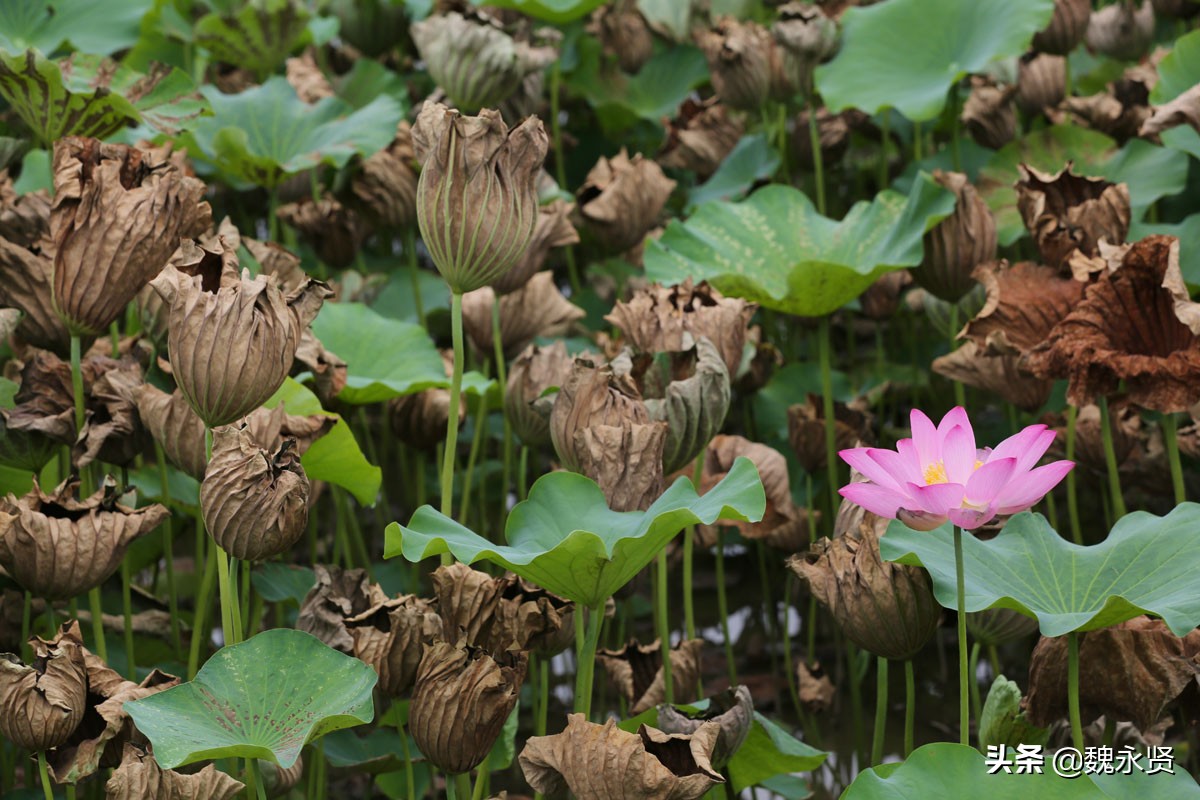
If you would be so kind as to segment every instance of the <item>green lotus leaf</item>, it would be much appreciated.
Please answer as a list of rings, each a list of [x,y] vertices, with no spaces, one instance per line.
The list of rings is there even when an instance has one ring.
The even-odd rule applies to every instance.
[[[499,565],[559,595],[596,609],[649,563],[681,529],[691,524],[710,524],[719,519],[757,521],[765,511],[765,494],[755,466],[747,459],[739,457],[726,477],[700,498],[689,480],[681,477],[645,511],[619,512],[610,510],[599,487],[587,477],[567,472],[553,472],[536,480],[526,500],[514,506],[505,528],[506,545],[496,545],[426,505],[416,511],[407,527],[392,522],[386,530],[385,558],[401,555],[413,562],[447,552],[466,564],[486,560]]]
[[[315,572],[309,567],[275,561],[269,561],[254,565],[251,580],[255,590],[267,602],[277,603],[292,600],[299,606],[316,583]]]
[[[606,2],[606,0],[485,0],[472,0],[477,5],[486,5],[494,8],[511,9],[538,20],[554,24],[563,24],[582,18]]]
[[[820,215],[805,194],[789,186],[773,185],[762,188],[740,203],[714,201],[702,204],[686,222],[672,221],[659,239],[646,241],[644,262],[648,278],[670,285],[688,278],[708,280],[724,294],[752,300],[767,308],[804,316],[821,316],[832,312],[859,295],[882,274],[918,264],[922,257],[922,234],[953,211],[955,196],[921,173],[906,196],[886,189],[869,202],[857,202],[840,222]]]
[[[36,51],[29,50],[20,55],[0,54],[0,94],[41,143],[46,144],[67,135],[107,138],[130,124],[144,123],[159,131],[174,135],[190,120],[200,115],[207,108],[190,78],[180,70],[158,65],[146,76],[100,56],[75,54],[59,62],[49,60]]]
[[[1003,606],[1037,618],[1042,635],[1050,637],[1111,626],[1144,614],[1158,615],[1175,634],[1182,637],[1200,624],[1200,538],[1195,534],[1200,523],[1200,503],[1183,503],[1161,518],[1146,512],[1133,512],[1120,519],[1103,542],[1086,548],[1063,540],[1040,514],[1026,512],[1013,516],[996,537],[984,542],[969,534],[963,536],[965,600],[967,612]],[[928,533],[914,531],[894,521],[879,544],[885,560],[924,566],[931,575],[937,600],[946,608],[957,609],[953,531],[949,524]]]
[[[310,634],[291,629],[271,629],[244,642],[221,649],[201,667],[194,680],[123,706],[139,729],[153,744],[155,760],[166,770],[203,760],[234,757],[273,761],[286,769],[295,763],[305,744],[330,732],[370,722],[374,715],[372,692],[379,676],[362,661],[338,652]]]
[[[842,47],[834,59],[816,70],[816,86],[832,112],[854,107],[871,114],[893,107],[913,121],[932,120],[942,112],[950,87],[966,74],[980,72],[993,61],[1022,54],[1029,46],[1032,36],[1047,25],[1055,8],[1052,0],[891,0],[877,5],[849,8],[842,17]]]
[[[1158,65],[1158,80],[1150,94],[1150,102],[1155,105],[1165,104],[1200,82],[1200,31],[1193,31],[1177,39],[1171,52],[1166,55]],[[1190,126],[1182,125],[1161,133],[1161,140],[1166,146],[1189,154],[1200,160],[1200,133]]]
[[[580,65],[570,76],[569,85],[587,99],[608,130],[621,130],[640,119],[660,123],[662,118],[672,116],[686,97],[710,76],[705,56],[698,48],[688,45],[680,45],[657,53],[633,76],[605,68],[600,42],[590,36],[579,40]]]
[[[358,110],[338,98],[328,97],[311,106],[300,100],[285,78],[276,75],[258,87],[233,95],[225,95],[210,85],[202,89],[215,114],[197,121],[188,139],[196,151],[234,179],[272,189],[287,177],[323,164],[341,167],[355,155],[369,156],[391,143],[403,110],[394,99],[383,95]]]
[[[264,406],[268,408],[283,404],[290,415],[321,414],[338,418],[339,422],[332,427],[329,432],[313,443],[300,459],[305,472],[311,480],[323,480],[345,488],[363,505],[374,505],[382,480],[381,470],[366,459],[348,424],[338,415],[323,409],[318,398],[303,385],[289,378]]]
[[[1185,189],[1187,174],[1187,155],[1134,138],[1118,150],[1114,140],[1096,131],[1064,123],[1037,131],[1013,141],[997,152],[979,175],[978,188],[996,218],[998,242],[1003,246],[1011,245],[1026,233],[1016,205],[1018,195],[1013,185],[1018,179],[1018,164],[1024,163],[1044,171],[1057,172],[1069,161],[1074,162],[1073,171],[1077,174],[1103,177],[1114,183],[1126,183],[1129,188],[1132,214],[1135,221],[1141,219],[1147,209],[1159,198],[1179,193]]]
[[[195,27],[195,43],[210,53],[215,60],[250,70],[262,81],[282,65],[288,56],[310,39],[307,25],[310,15],[307,9],[296,0],[259,0],[247,3],[234,13],[211,12],[197,21]]]
[[[983,755],[973,747],[950,743],[934,743],[918,748],[903,763],[883,765],[862,771],[841,797],[841,800],[927,800],[931,798],[981,797],[990,800],[1101,800],[1107,798],[1118,800],[1141,796],[1164,800],[1181,800],[1195,798],[1200,790],[1193,779],[1182,768],[1176,767],[1174,774],[1158,773],[1150,775],[1134,770],[1131,774],[1083,775],[1074,778],[1060,777],[1051,766],[1051,755],[1047,754],[1042,773],[1021,774],[1000,772],[988,774],[988,765]]]
[[[738,199],[752,186],[758,182],[769,179],[778,169],[780,162],[780,155],[769,143],[765,134],[759,133],[742,137],[707,181],[692,188],[688,194],[688,206],[696,206],[711,200]]]
[[[1017,684],[998,674],[992,684],[980,714],[978,736],[981,747],[1002,744],[1014,748],[1019,744],[1031,744],[1044,745],[1049,737],[1049,731],[1034,725],[1026,719],[1021,709],[1022,693]]]
[[[31,48],[52,55],[66,44],[78,52],[106,55],[129,48],[139,40],[141,19],[154,3],[149,0],[30,0],[15,0],[0,3],[0,49],[14,55]]]

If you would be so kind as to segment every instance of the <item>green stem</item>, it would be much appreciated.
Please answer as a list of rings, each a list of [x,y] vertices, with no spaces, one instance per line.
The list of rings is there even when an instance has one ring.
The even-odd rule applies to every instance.
[[[107,662],[107,650],[102,617],[103,612],[102,607],[101,587],[97,586],[92,588],[88,593],[89,607],[92,618],[93,637],[95,641],[96,653],[103,661]]]
[[[888,687],[888,660],[880,656],[877,660],[877,682],[876,705],[872,745],[871,762],[872,766],[880,764],[882,760],[887,717]]]
[[[549,98],[550,102],[551,133],[554,151],[555,171],[557,182],[560,189],[566,191],[565,155],[563,150],[560,117],[561,72],[560,61],[556,59],[550,70]],[[573,248],[569,246],[565,250],[569,282],[572,289],[572,294],[577,296],[583,290],[575,261]]]
[[[450,392],[450,404],[441,475],[441,513],[449,518],[453,516],[453,491],[455,458],[457,447],[458,429],[464,356],[462,305],[462,294],[458,292],[451,292],[451,324],[454,355],[452,377]],[[442,563],[447,564],[453,561],[448,554],[443,554]]]
[[[838,474],[836,456],[836,424],[832,380],[832,347],[830,331],[830,319],[827,315],[820,318],[818,334],[819,360],[825,433],[826,467],[830,504],[829,524],[832,525],[839,505],[838,482]]]
[[[1079,648],[1078,633],[1074,631],[1068,633],[1068,701],[1071,730],[1073,745],[1078,751],[1083,752],[1084,748],[1083,731],[1080,714],[1079,685]]]
[[[72,335],[70,341],[70,360],[75,416],[75,431],[77,435],[82,431],[85,423],[85,400],[83,378],[81,367],[81,344],[79,336]]]
[[[277,187],[272,186],[268,191],[268,229],[270,241],[279,242],[279,223],[277,213],[279,202],[279,196]]]
[[[173,514],[169,513],[164,521],[163,528],[163,544],[168,590],[168,607],[170,618],[170,629],[176,657],[182,655],[182,642],[178,616],[178,596],[174,559],[174,545]],[[160,501],[165,508],[171,509],[171,500],[165,455],[160,443],[155,440],[155,451],[160,487]]]
[[[955,172],[962,172],[962,162],[960,148],[961,110],[959,86],[956,81],[950,88],[951,132],[951,143],[953,168]]]
[[[959,310],[957,302],[950,307],[950,323],[949,352],[953,353],[957,347],[957,341],[959,314]],[[954,392],[956,405],[965,407],[966,403],[965,396],[965,386],[959,381],[952,381]]]
[[[37,759],[40,777],[45,799],[46,800],[54,800],[54,796],[46,758],[45,751],[40,749],[37,754]]]
[[[207,614],[212,601],[214,578],[217,571],[217,563],[216,548],[215,544],[207,550],[206,567],[203,572],[194,612],[192,637],[190,643],[188,663],[188,680],[193,679],[198,671],[199,663],[199,655],[201,644],[209,639],[207,628]]]
[[[475,469],[480,451],[487,417],[487,403],[485,397],[479,397],[473,434],[463,481],[462,498],[459,512],[459,516],[465,526],[470,524],[469,516],[470,512],[471,495],[474,479]],[[477,530],[484,530],[482,524]]]
[[[788,156],[787,109],[786,104],[781,103],[778,108],[776,124],[780,159],[780,171],[785,184],[791,185],[791,177]]]
[[[507,390],[507,367],[501,335],[500,298],[497,294],[492,311],[492,336],[498,383],[502,393]],[[511,479],[513,455],[513,436],[512,427],[507,414],[502,413],[503,431],[503,458],[501,504],[502,512],[507,509],[507,500]],[[498,528],[503,529],[502,523]]]
[[[922,127],[920,122],[914,122],[912,127],[913,139],[912,147],[913,153],[913,161],[920,162],[923,158],[923,142]]]
[[[1121,486],[1112,430],[1112,422],[1107,397],[1102,394],[1098,401],[1101,414],[1102,439],[1108,476],[1110,493],[1112,498],[1114,516],[1114,520],[1118,520],[1127,514],[1127,510]]]
[[[401,748],[404,761],[404,767],[407,793],[406,797],[413,798],[417,797],[415,790],[415,778],[407,733],[403,722],[399,720],[399,715],[397,715],[397,728],[400,740]]]
[[[1083,542],[1078,505],[1076,486],[1076,471],[1072,469],[1067,475],[1066,484],[1068,512],[1071,528],[1072,538],[1075,544],[1083,546]],[[1069,405],[1067,409],[1067,426],[1065,447],[1067,460],[1074,461],[1076,445],[1077,422],[1078,410],[1074,405]]]
[[[817,109],[810,96],[808,119],[808,129],[813,163],[817,205],[818,210],[821,215],[826,215],[826,198],[825,193],[823,155],[820,144],[819,130],[817,116]]]
[[[880,191],[889,185],[890,171],[888,148],[890,143],[890,111],[886,108],[881,115],[881,134],[877,181]]]
[[[994,643],[989,643],[987,646],[987,652],[989,661],[991,665],[993,675],[998,675],[1002,674],[1002,671],[997,648]]]
[[[590,715],[594,679],[595,657],[603,620],[604,603],[594,608],[576,608],[577,668],[574,712]],[[586,614],[586,623],[580,619]]]
[[[259,800],[266,800],[267,795],[257,758],[248,758],[246,761],[246,787],[247,797]]]
[[[469,773],[460,773],[453,775],[446,775],[447,787],[447,793],[451,800],[469,800],[472,792]]]
[[[668,580],[666,551],[664,547],[657,555],[656,582],[656,615],[658,634],[660,641],[665,702],[671,705],[674,701],[674,691],[671,658],[670,657],[671,650],[668,599]]]
[[[517,481],[518,483],[518,492],[517,497],[519,501],[524,501],[527,496],[527,477],[529,450],[528,446],[522,445],[520,452]]]
[[[127,673],[131,681],[137,681],[136,672],[136,664],[132,616],[131,574],[129,564],[129,558],[124,558],[120,565],[120,574],[122,586],[123,636],[127,662]]]
[[[541,656],[538,660],[537,691],[538,697],[537,716],[535,722],[535,735],[542,736],[546,734],[548,719],[549,687],[549,658]]]
[[[416,237],[415,230],[410,226],[404,230],[404,247],[409,269],[413,300],[419,324],[425,328],[426,322],[420,283],[420,273],[416,247]]]
[[[916,701],[914,666],[911,658],[905,661],[905,686],[906,690],[905,705],[904,750],[904,758],[908,757],[914,749],[914,736]]]
[[[1164,413],[1161,422],[1176,504],[1180,504],[1186,502],[1186,491],[1177,435],[1177,422],[1174,414]]]
[[[962,531],[957,524],[954,528],[954,545],[955,555],[957,603],[956,608],[959,645],[960,744],[969,745],[970,723],[969,670],[965,602],[965,585],[963,559]]]
[[[723,639],[730,685],[735,687],[738,683],[738,679],[734,649],[731,637],[728,619],[728,606],[726,590],[724,548],[723,539],[723,529],[718,525],[715,552],[715,578],[717,586],[717,596],[718,612]]]
[[[27,647],[27,643],[30,637],[32,622],[32,594],[27,589],[23,594],[22,624],[20,641],[23,654]],[[29,661],[28,656],[24,660]]]
[[[225,645],[237,644],[240,640],[240,625],[235,624],[236,617],[240,615],[236,586],[231,580],[231,559],[221,545],[214,539],[211,544],[216,549],[217,570],[222,618],[223,641]],[[211,428],[206,428],[205,438],[206,454],[206,462],[211,461],[212,456],[213,436]]]
[[[980,641],[976,641],[971,648],[969,660],[969,673],[972,678],[970,682],[971,705],[973,718],[978,719],[981,712],[981,700],[978,682],[975,677],[978,673],[978,661],[982,646]]]
[[[473,787],[471,794],[471,800],[483,800],[488,782],[488,773],[482,769],[477,772]]]
[[[694,608],[693,583],[694,552],[696,531],[695,526],[690,526],[684,530],[683,549],[683,576],[684,590],[683,595],[686,638],[690,640],[696,638],[696,632]],[[692,478],[693,486],[699,491],[703,472],[704,450],[695,459]]]

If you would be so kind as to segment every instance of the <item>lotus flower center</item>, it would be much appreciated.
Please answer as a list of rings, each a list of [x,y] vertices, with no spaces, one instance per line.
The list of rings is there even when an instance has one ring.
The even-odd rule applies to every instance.
[[[923,475],[926,485],[944,484],[949,482],[948,476],[943,460],[930,463],[924,470]],[[981,460],[976,460],[972,469],[973,471],[978,469],[985,463]]]

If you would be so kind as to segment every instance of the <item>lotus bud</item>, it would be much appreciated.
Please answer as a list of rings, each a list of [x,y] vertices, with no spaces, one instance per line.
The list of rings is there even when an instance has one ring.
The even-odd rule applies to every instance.
[[[462,643],[452,645],[444,641],[436,640],[426,647],[419,666],[409,711],[409,729],[419,749],[431,763],[447,774],[467,773],[484,761],[499,737],[510,713],[516,704],[527,667],[527,654],[520,651],[508,651],[494,655]]]
[[[720,769],[726,765],[745,741],[754,722],[754,709],[750,691],[746,686],[738,685],[712,696],[705,710],[694,712],[682,710],[670,705],[664,705],[659,708],[657,725],[664,733],[691,735],[707,724],[714,723],[720,728],[711,756],[713,768]]]
[[[155,153],[91,139],[69,137],[56,141],[53,158],[55,195],[50,220],[54,251],[54,307],[72,333],[97,335],[105,331],[146,283],[157,274],[179,245],[179,240],[209,228],[212,210],[202,199],[204,184],[183,174],[171,160],[160,160]]]
[[[665,690],[661,641],[657,639],[645,646],[633,639],[621,650],[599,650],[596,658],[629,705],[629,714],[637,715],[665,701]],[[704,640],[692,639],[681,642],[670,651],[672,677],[676,702],[685,703],[697,699],[696,690],[700,677],[700,654]]]
[[[11,494],[0,502],[0,563],[16,581],[33,594],[48,600],[72,598],[100,585],[115,573],[130,543],[154,530],[170,514],[162,505],[154,505],[134,510],[118,503],[115,485],[110,477],[101,489],[84,500],[76,499],[77,482],[63,482],[49,495],[44,494],[35,481],[32,491],[19,499]]]
[[[49,641],[34,636],[29,640],[34,654],[33,664],[25,665],[16,654],[8,653],[0,654],[0,734],[20,748],[36,752],[42,752],[64,743],[83,719],[87,690],[87,678],[82,645],[77,622],[71,621],[59,629],[57,637]]]
[[[496,621],[503,593],[512,580],[507,578],[496,578],[461,563],[440,567],[432,573],[431,579],[437,600],[437,608],[448,636],[463,637],[468,644],[485,648],[492,652],[500,652],[508,648],[511,642],[499,642],[497,647],[492,647],[491,635],[493,626]]]
[[[680,108],[678,116],[667,124],[667,140],[656,159],[664,167],[694,171],[700,180],[705,180],[714,173],[740,140],[744,127],[741,122],[729,116],[727,108],[714,97],[702,103],[687,98]]]
[[[210,764],[193,774],[185,774],[171,770],[163,770],[157,763],[152,755],[136,745],[126,744],[121,763],[105,784],[105,796],[107,800],[234,800],[245,788],[244,784]]]
[[[528,75],[539,72],[557,58],[557,49],[552,47],[533,47],[508,35],[495,20],[469,9],[465,15],[456,11],[442,15],[432,15],[410,26],[411,35],[430,75],[456,106],[468,111],[474,111],[498,105],[515,92]]]
[[[768,29],[752,21],[742,22],[732,17],[721,17],[712,29],[700,34],[697,42],[708,61],[713,87],[724,104],[737,110],[759,112],[769,100],[778,95],[790,94],[783,65],[783,55]]]
[[[350,181],[351,205],[377,228],[399,230],[412,228],[416,223],[416,197],[418,181],[417,163],[408,122],[400,121],[391,144],[363,161],[360,169]]]
[[[576,797],[618,800],[697,800],[725,780],[709,761],[719,735],[719,725],[711,722],[703,725],[690,735],[668,734],[643,724],[635,735],[617,728],[617,719],[610,718],[602,725],[590,723],[583,714],[570,714],[565,730],[560,734],[530,738],[518,758],[527,782],[539,793],[556,797],[568,790]]]
[[[1099,245],[1101,239],[1111,245],[1123,243],[1128,233],[1131,217],[1129,190],[1126,184],[1113,184],[1101,178],[1091,178],[1072,174],[1070,163],[1058,173],[1048,174],[1023,164],[1018,166],[1020,177],[1017,183],[1017,207],[1046,264],[1067,272],[1075,259],[1096,257],[1100,254]]]
[[[1091,50],[1118,60],[1133,61],[1143,56],[1153,41],[1155,29],[1155,11],[1152,3],[1146,0],[1137,5],[1135,0],[1122,0],[1091,13],[1086,32],[1086,43]]]
[[[206,526],[213,539],[232,557],[250,561],[261,561],[287,551],[305,532],[308,519],[309,482],[291,440],[285,440],[277,450],[268,451],[258,445],[247,427],[225,426],[214,430],[212,455],[200,488],[200,504]]]
[[[347,627],[346,621],[386,602],[388,597],[377,584],[372,583],[366,571],[361,569],[343,569],[339,567],[316,564],[314,568],[316,582],[301,604],[296,626],[298,630],[312,634],[331,647],[347,654],[354,653],[355,639]]]
[[[1066,95],[1066,58],[1061,56],[1030,52],[1018,59],[1018,78],[1016,96],[1017,104],[1026,115],[1035,115],[1059,105]]]
[[[826,468],[824,409],[821,396],[809,394],[806,403],[791,405],[788,410],[789,441],[806,472],[817,473]],[[834,401],[835,430],[835,450],[852,448],[860,441],[869,441],[873,438],[871,432],[873,419],[859,400],[850,404]]]
[[[601,157],[589,172],[577,195],[580,212],[589,228],[612,251],[625,251],[641,243],[647,233],[657,225],[658,217],[677,183],[666,177],[657,163],[636,153],[631,160],[623,147],[613,159]]]
[[[465,293],[491,284],[516,264],[531,241],[538,215],[536,182],[549,142],[541,121],[532,116],[510,131],[496,111],[485,109],[476,117],[466,117],[437,103],[424,104],[412,132],[413,145],[422,168],[417,190],[417,211],[421,235],[439,272],[454,293]]]
[[[772,35],[781,52],[783,67],[790,93],[801,92],[807,94],[811,91],[813,70],[818,64],[832,57],[838,51],[839,43],[837,23],[827,15],[819,5],[803,2],[790,2],[778,8],[779,17],[771,28]]]
[[[313,248],[321,262],[335,269],[344,269],[353,264],[364,241],[368,235],[368,229],[356,212],[344,205],[327,192],[318,200],[306,197],[298,201],[280,206],[277,211],[278,218],[296,230],[301,240]]]
[[[649,25],[633,0],[620,0],[612,5],[604,5],[596,10],[588,26],[588,32],[599,40],[605,53],[616,58],[622,71],[631,75],[637,74],[645,63],[653,56],[654,38]]]
[[[1000,149],[1016,137],[1016,116],[1011,101],[1017,90],[1016,86],[1001,87],[981,76],[973,76],[971,80],[972,90],[964,103],[961,120],[974,140],[985,148]]]
[[[580,242],[579,236],[570,220],[570,214],[575,205],[560,199],[556,199],[539,207],[537,220],[532,237],[524,253],[512,269],[494,281],[490,287],[501,296],[516,292],[526,285],[544,266],[551,248],[565,247]]]
[[[1066,56],[1083,40],[1088,28],[1088,24],[1092,11],[1092,0],[1055,0],[1053,15],[1047,27],[1035,34],[1032,41],[1033,48],[1039,52],[1062,56]]]
[[[881,658],[907,660],[917,653],[935,633],[940,617],[940,608],[934,598],[928,575],[921,569],[883,561],[880,555],[878,541],[886,530],[889,520],[865,511],[861,523],[848,530],[839,530],[836,537],[817,541],[807,554],[790,559],[788,564],[800,577],[820,603],[828,608],[848,638],[860,647]]]
[[[967,614],[967,626],[973,641],[978,641],[985,646],[997,646],[1029,636],[1038,630],[1037,619],[1007,608],[993,608]]]
[[[921,266],[913,271],[914,280],[935,296],[948,302],[956,302],[977,284],[971,274],[976,266],[995,257],[997,245],[996,225],[991,211],[964,174],[935,170],[933,179],[956,195],[955,211],[927,232],[924,237],[924,254]]]
[[[363,612],[345,619],[345,627],[353,638],[353,654],[376,670],[379,675],[379,688],[387,697],[398,698],[407,693],[413,685],[426,643],[443,636],[443,621],[432,603],[414,595],[404,595],[393,599],[386,600]]]
[[[546,347],[531,344],[516,358],[510,366],[504,400],[505,415],[517,436],[525,446],[534,447],[551,444],[549,414],[552,403],[536,403],[548,389],[561,386],[571,371],[572,359],[567,353],[565,345],[560,339]]]
[[[517,291],[504,295],[499,299],[500,333],[502,351],[506,358],[518,353],[536,338],[558,336],[567,332],[571,325],[584,317],[586,312],[566,299],[557,286],[552,272],[546,271],[537,274]],[[496,294],[489,286],[464,294],[462,307],[464,328],[473,345],[482,353],[493,354],[493,317]]]
[[[409,25],[408,7],[386,3],[366,2],[362,0],[332,0],[322,8],[338,20],[337,37],[349,46],[346,55],[351,58],[363,55],[373,59],[395,52],[412,53]]]
[[[151,284],[170,308],[168,344],[174,378],[196,412],[209,428],[236,422],[260,406],[276,392],[289,373],[304,330],[315,317],[330,290],[320,281],[308,281],[297,290],[284,294],[270,276],[260,275],[252,279],[245,271],[240,279],[234,270],[225,267],[216,282],[206,275],[187,275],[169,264]]]

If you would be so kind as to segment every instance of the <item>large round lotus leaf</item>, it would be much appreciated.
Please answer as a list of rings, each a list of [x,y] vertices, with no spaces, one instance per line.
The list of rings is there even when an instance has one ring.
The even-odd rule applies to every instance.
[[[672,221],[659,239],[646,241],[644,263],[648,277],[669,285],[688,279],[708,280],[723,293],[756,302],[767,308],[804,316],[820,316],[831,313],[859,295],[884,273],[917,265],[922,259],[922,234],[954,210],[954,197],[925,174],[918,175],[907,196],[886,189],[870,201],[857,202],[840,222],[820,215],[805,194],[789,186],[773,185],[762,188],[742,202],[713,201],[702,204],[686,222]]]
[[[1194,31],[1177,39],[1173,48],[1158,65],[1158,81],[1151,92],[1150,99],[1153,105],[1162,105],[1177,97],[1200,82],[1200,31]],[[1190,154],[1200,160],[1200,133],[1190,126],[1182,125],[1162,133],[1161,138],[1164,145]]]
[[[194,31],[196,44],[209,51],[215,60],[250,70],[261,80],[269,75],[285,61],[289,54],[311,37],[307,25],[310,15],[304,5],[296,0],[263,0],[257,3],[248,3],[234,13],[212,12],[202,17],[196,22]]]
[[[124,705],[138,729],[150,739],[158,765],[168,769],[207,759],[234,757],[273,761],[286,769],[295,763],[305,744],[329,732],[370,722],[374,714],[372,694],[378,673],[361,661],[336,651],[310,634],[290,629],[272,629],[236,645],[223,648],[201,667],[194,680],[157,694]]]
[[[765,510],[765,494],[755,466],[747,458],[738,458],[724,479],[700,498],[689,480],[681,477],[645,511],[617,512],[609,509],[601,489],[587,477],[567,472],[552,472],[535,481],[527,500],[514,506],[504,530],[508,545],[496,545],[426,505],[416,511],[407,527],[392,522],[386,530],[385,558],[402,555],[411,562],[447,552],[466,564],[484,560],[500,565],[550,591],[596,609],[654,559],[660,550],[684,527],[694,524],[711,524],[719,519],[759,521]]]
[[[27,0],[23,2],[0,2],[0,49],[12,54],[32,49],[51,56],[65,43],[77,52],[106,55],[129,48],[138,42],[141,19],[154,3],[149,0],[106,0],[100,3],[93,0]]]
[[[1183,503],[1162,518],[1139,510],[1120,519],[1104,542],[1084,548],[1062,539],[1041,514],[1026,512],[1013,516],[996,537],[984,542],[969,534],[963,536],[965,599],[967,612],[1003,606],[1037,618],[1042,635],[1050,637],[1107,627],[1143,614],[1159,615],[1175,634],[1182,637],[1200,623],[1200,503]],[[932,577],[936,599],[946,608],[957,609],[953,531],[949,524],[930,532],[915,532],[899,522],[893,522],[879,545],[884,559],[926,567]]]
[[[1134,770],[1130,774],[1084,775],[1072,778],[1060,777],[1051,766],[1052,753],[1046,754],[1042,773],[1016,774],[1016,767],[1010,775],[1002,770],[990,775],[986,758],[975,748],[953,743],[934,743],[918,748],[903,763],[883,765],[862,771],[842,795],[840,800],[929,800],[933,798],[985,798],[991,800],[1097,800],[1142,797],[1158,800],[1193,800],[1200,791],[1195,782],[1181,767],[1176,767],[1173,774],[1162,773],[1148,774]]]
[[[538,20],[554,24],[563,24],[582,18],[606,2],[606,0],[488,0],[486,5],[497,8],[511,9]]]
[[[843,35],[841,48],[835,59],[817,69],[815,85],[832,111],[856,108],[872,114],[890,106],[916,122],[933,119],[941,113],[950,87],[966,74],[979,72],[995,60],[1019,55],[1027,49],[1033,35],[1048,24],[1055,6],[1051,0],[890,0],[876,5],[849,8],[842,18]]]

